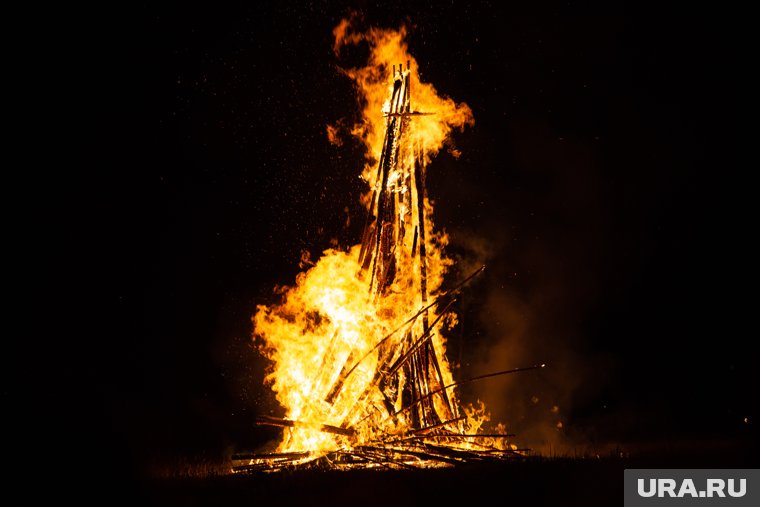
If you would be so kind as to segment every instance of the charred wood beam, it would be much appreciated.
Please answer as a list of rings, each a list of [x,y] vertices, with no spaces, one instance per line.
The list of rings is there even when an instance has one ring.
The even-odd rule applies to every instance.
[[[331,404],[333,404],[340,393],[347,377],[353,370],[349,371],[348,365],[354,361],[355,351],[351,350],[342,367],[336,380],[331,389],[325,397],[325,401]]]
[[[419,354],[412,354],[410,363],[411,367],[411,374],[409,375],[409,379],[412,383],[413,400],[424,400],[423,396],[424,392],[421,383],[421,366],[419,363]],[[412,428],[418,428],[426,424],[425,418],[426,410],[424,403],[422,403],[419,409],[412,410]]]
[[[425,443],[421,445],[425,450],[436,454],[440,454],[448,457],[461,459],[462,461],[477,460],[481,460],[487,457],[482,453],[475,451],[456,449],[434,444]]]
[[[231,459],[235,461],[244,460],[278,460],[282,459],[289,460],[302,459],[310,456],[311,452],[293,452],[289,453],[242,453],[234,454]]]
[[[503,439],[512,438],[516,436],[515,434],[476,434],[454,433],[442,433],[444,434],[413,435],[391,440],[383,440],[382,443],[387,444],[401,443],[411,441],[419,440],[436,439],[456,441],[459,440],[484,438],[497,439]],[[469,442],[473,444],[477,442]]]
[[[397,244],[394,243],[387,260],[384,260],[384,267],[382,277],[378,279],[376,298],[381,296],[392,283],[395,278],[396,269],[396,260],[395,253]]]
[[[399,92],[402,86],[402,79],[398,78],[394,80],[392,97],[391,101],[392,107],[391,112],[398,112],[398,104],[401,98],[401,94]],[[399,68],[399,73],[401,72],[401,68]]]
[[[365,272],[369,269],[373,259],[369,253],[375,249],[375,229],[378,225],[376,219],[369,228],[366,239],[367,243],[365,248],[363,244],[364,254],[361,263],[360,268],[360,272]]]
[[[427,452],[422,450],[418,450],[405,448],[393,447],[388,449],[401,455],[408,455],[431,461],[439,461],[455,465],[463,464],[463,460],[450,457],[437,452]],[[373,447],[376,449],[384,449],[382,448]]]
[[[446,434],[426,435],[405,437],[405,439],[435,438],[511,438],[516,436],[516,434],[479,434],[457,433],[452,433],[450,434]]]
[[[372,441],[370,443],[376,442],[389,445],[415,440],[438,439],[444,439],[459,440],[485,438],[496,439],[502,438],[504,439],[516,437],[516,434],[510,433],[485,433],[481,434],[473,433],[465,433],[443,432],[445,433],[425,434],[414,434],[406,436],[392,435],[396,438]]]
[[[403,118],[408,118],[416,116],[426,116],[435,115],[435,113],[412,111],[414,112],[392,113],[394,112],[388,113],[384,113],[383,117],[390,118],[400,117]]]
[[[387,195],[387,185],[393,148],[393,134],[396,129],[397,118],[392,118],[388,124],[386,130],[386,138],[384,142],[384,150],[381,156],[380,168],[381,170],[381,184],[379,190],[377,216],[378,223],[376,227],[375,248],[372,270],[370,281],[370,292],[372,287],[375,276],[376,264],[381,240],[382,228],[382,222],[384,218]]]
[[[283,427],[289,427],[307,429],[312,429],[323,432],[336,434],[344,436],[354,436],[356,433],[352,428],[343,428],[326,424],[314,424],[305,422],[267,416],[261,416],[254,421],[258,425],[265,425]]]
[[[468,443],[471,445],[475,445],[483,449],[474,452],[484,453],[490,456],[497,455],[497,456],[510,455],[510,456],[515,455],[524,456],[520,452],[526,449],[502,449],[495,447],[491,445],[487,445],[477,441],[472,441]]]
[[[411,71],[410,62],[411,61],[407,60],[407,68],[408,72],[405,79],[405,111],[403,112],[409,113],[411,108],[410,101],[411,91],[410,87],[411,81]]]
[[[383,449],[380,451],[373,452],[367,449],[363,449],[360,453],[356,453],[352,452],[351,454],[362,457],[390,469],[393,469],[388,465],[392,464],[398,467],[410,469],[418,469],[419,467],[392,458],[387,455],[388,453]]]
[[[426,251],[425,219],[424,204],[426,197],[425,186],[424,165],[420,159],[421,153],[416,153],[414,157],[414,176],[417,199],[417,206],[419,230],[419,244],[420,282],[421,302],[424,306],[427,301],[427,274]],[[428,325],[426,312],[423,316],[424,330],[427,331]]]
[[[347,455],[367,462],[371,462],[388,469],[393,471],[393,468],[389,465],[387,461],[382,461],[384,460],[372,457],[367,454],[351,453],[344,453]]]
[[[372,195],[369,208],[368,208],[362,235],[362,243],[358,262],[362,266],[364,257],[366,254],[369,247],[369,237],[371,233],[371,226],[375,204],[375,201],[377,193],[377,189],[374,189]]]
[[[465,419],[464,415],[459,417],[453,418],[428,427],[421,428],[413,432],[415,435],[420,434],[424,435],[425,432],[431,431],[459,421]]]
[[[257,464],[247,465],[233,466],[232,469],[233,473],[255,472],[266,471],[273,471],[284,467],[282,464],[266,464]]]
[[[329,374],[329,369],[328,365],[331,365],[335,360],[334,354],[335,344],[340,328],[336,328],[331,338],[327,349],[323,357],[324,358],[322,363],[315,378],[317,387],[321,386],[327,379]]]
[[[443,386],[444,382],[438,359],[432,340],[429,340],[426,345],[428,351],[428,355],[433,366],[439,386]],[[444,388],[441,392],[450,417],[454,417],[456,416],[447,392]]]

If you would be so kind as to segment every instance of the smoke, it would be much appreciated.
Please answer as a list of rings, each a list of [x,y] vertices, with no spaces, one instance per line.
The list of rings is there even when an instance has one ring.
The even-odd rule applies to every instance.
[[[506,140],[493,146],[497,153],[476,155],[483,161],[507,167],[498,171],[488,166],[466,168],[460,156],[468,147],[454,147],[451,134],[475,123],[472,109],[464,103],[458,104],[428,85],[423,83],[413,88],[413,110],[437,112],[429,118],[431,128],[422,129],[431,159],[430,176],[439,224],[448,229],[451,242],[446,253],[455,257],[458,275],[462,278],[486,264],[486,272],[462,298],[458,312],[461,326],[447,335],[449,360],[459,367],[458,380],[505,369],[547,363],[544,369],[488,379],[461,387],[464,402],[484,402],[493,424],[504,423],[510,432],[518,433],[517,444],[545,453],[568,453],[585,449],[590,439],[587,429],[575,424],[575,409],[603,383],[611,363],[585,348],[585,321],[591,319],[600,276],[601,252],[596,249],[605,226],[600,190],[595,185],[600,179],[597,154],[585,144],[561,137],[548,125],[527,120],[512,119]],[[346,66],[342,71],[355,82],[365,119],[375,117],[388,94],[388,75],[391,66],[411,61],[413,82],[419,82],[418,64],[408,53],[405,29],[361,28],[361,16],[353,15],[336,26],[334,52],[339,58],[347,49],[364,44],[369,52],[367,65]],[[350,131],[365,143],[368,157],[365,177],[372,172],[382,142],[383,120],[373,123],[365,120]],[[452,173],[464,175],[450,178],[440,174],[440,160],[431,157],[445,147],[453,163]],[[510,173],[519,184],[510,184],[502,175]],[[475,209],[472,203],[480,203],[485,209]]]
[[[521,178],[533,178],[531,185],[461,179],[452,185],[444,184],[436,191],[450,202],[459,201],[456,214],[439,207],[444,222],[459,222],[448,231],[461,277],[486,264],[485,274],[464,293],[460,347],[461,367],[459,379],[507,369],[547,363],[543,369],[492,378],[462,386],[463,400],[482,400],[491,414],[491,424],[504,423],[509,431],[517,434],[517,444],[547,454],[586,452],[594,439],[588,428],[577,424],[576,408],[599,391],[614,364],[588,346],[588,321],[593,321],[603,270],[603,250],[598,246],[605,229],[600,192],[592,182],[599,179],[595,151],[566,139],[560,148],[546,149],[557,140],[547,126],[527,121],[515,122],[503,160],[510,165],[507,171]]]

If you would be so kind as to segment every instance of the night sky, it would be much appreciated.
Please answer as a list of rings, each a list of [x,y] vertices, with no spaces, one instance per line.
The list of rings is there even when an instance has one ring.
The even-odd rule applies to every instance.
[[[748,146],[748,34],[733,14],[631,6],[599,10],[568,3],[527,12],[496,3],[393,2],[353,2],[368,24],[409,28],[408,42],[424,80],[473,110],[476,125],[453,137],[461,158],[442,152],[429,168],[429,193],[436,203],[436,222],[453,237],[449,253],[459,261],[451,282],[481,261],[489,267],[459,304],[464,327],[451,338],[450,358],[462,364],[458,377],[546,361],[546,370],[465,390],[493,406],[496,417],[527,438],[541,438],[530,427],[555,428],[548,408],[556,404],[563,426],[555,441],[579,446],[655,442],[723,442],[752,438],[757,424],[754,359],[746,347],[757,335],[751,325],[755,253],[744,243],[751,237],[749,188],[739,175],[755,170]],[[50,79],[59,83],[51,137],[62,158],[47,165],[28,214],[42,226],[26,234],[48,246],[37,252],[52,290],[37,303],[32,327],[45,336],[42,363],[57,372],[45,410],[61,419],[56,427],[67,449],[99,450],[120,472],[137,475],[155,465],[187,458],[217,459],[232,448],[251,448],[277,436],[277,431],[251,425],[256,414],[279,414],[272,395],[261,383],[265,364],[251,347],[251,317],[257,303],[273,302],[272,287],[293,282],[303,249],[316,257],[335,238],[342,247],[359,242],[362,148],[350,138],[341,146],[329,145],[324,126],[359,115],[354,89],[335,67],[359,61],[360,48],[339,61],[332,52],[332,29],[350,9],[335,2],[260,6],[250,2],[233,7],[177,5],[75,13],[61,45],[53,44]]]

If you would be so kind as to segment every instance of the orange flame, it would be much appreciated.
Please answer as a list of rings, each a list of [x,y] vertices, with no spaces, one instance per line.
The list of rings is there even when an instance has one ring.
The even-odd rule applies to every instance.
[[[400,234],[398,240],[403,247],[393,251],[396,276],[381,297],[372,294],[370,275],[360,259],[362,244],[353,245],[347,252],[329,249],[308,269],[297,276],[294,286],[281,289],[282,302],[271,306],[259,305],[253,318],[254,332],[260,351],[273,362],[266,378],[286,412],[286,419],[299,422],[287,430],[278,452],[311,451],[317,453],[373,441],[380,434],[402,434],[411,428],[409,413],[392,413],[402,405],[401,389],[390,389],[383,395],[375,388],[383,352],[378,347],[386,339],[388,347],[399,345],[405,333],[397,333],[421,307],[419,274],[421,263],[426,263],[426,285],[422,291],[433,299],[439,292],[446,270],[453,263],[443,253],[449,237],[433,227],[433,207],[418,184],[405,183],[399,173],[391,172],[387,185],[394,185],[399,221],[407,220],[413,229],[423,225],[426,258],[416,255],[411,234]],[[355,30],[350,20],[343,20],[334,30],[336,55],[348,44],[368,43],[370,54],[367,67],[342,69],[355,83],[363,109],[363,122],[353,127],[352,133],[361,139],[367,149],[367,161],[361,176],[370,186],[362,200],[371,213],[373,204],[371,196],[382,185],[375,174],[389,117],[394,110],[388,99],[393,96],[394,82],[388,79],[395,67],[412,89],[409,113],[432,113],[413,117],[405,134],[405,147],[414,147],[418,157],[425,163],[439,151],[452,131],[473,124],[472,112],[467,105],[439,95],[433,86],[420,81],[415,60],[409,55],[404,41],[406,30],[371,29],[363,32]],[[436,308],[431,308],[428,315],[431,325],[430,341],[436,356],[440,359],[439,388],[454,382],[445,353],[445,328],[457,322],[455,316],[439,320]],[[476,432],[487,417],[484,408],[460,408],[454,391],[449,394],[451,407],[446,409],[440,396],[434,398],[436,409],[453,416],[451,424],[461,431]],[[408,332],[421,336],[421,323],[414,321]],[[324,426],[347,429],[347,433],[323,431]],[[336,143],[336,128],[328,127],[330,141]],[[419,206],[423,218],[415,218],[411,205]],[[409,62],[404,71],[399,64]],[[391,411],[377,410],[384,405]]]
[[[417,62],[409,53],[405,40],[407,33],[405,26],[397,30],[373,28],[363,32],[354,30],[351,19],[343,19],[333,30],[335,41],[333,49],[337,57],[343,47],[364,42],[369,45],[370,52],[367,67],[343,69],[344,73],[354,80],[363,109],[363,123],[354,126],[352,133],[365,143],[368,155],[368,162],[362,175],[366,181],[371,181],[376,157],[382,150],[385,121],[380,113],[389,111],[388,99],[391,95],[392,85],[388,78],[393,67],[408,62],[413,85],[412,111],[432,112],[436,114],[417,118],[410,142],[423,144],[427,162],[438,153],[454,129],[463,129],[474,124],[472,112],[467,104],[454,102],[451,98],[441,96],[431,84],[420,81]]]

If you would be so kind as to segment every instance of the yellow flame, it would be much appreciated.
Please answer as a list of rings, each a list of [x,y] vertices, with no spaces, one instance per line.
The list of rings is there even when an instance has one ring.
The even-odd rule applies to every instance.
[[[367,182],[372,180],[376,158],[382,149],[385,121],[380,111],[387,112],[392,83],[388,78],[394,66],[410,64],[412,87],[412,111],[436,113],[416,118],[410,141],[423,144],[427,162],[438,153],[453,130],[473,125],[474,121],[471,109],[464,103],[457,103],[450,98],[440,95],[433,86],[420,80],[417,61],[410,55],[405,40],[407,33],[405,26],[397,30],[377,28],[361,31],[354,30],[351,19],[343,19],[333,31],[335,38],[333,49],[337,56],[345,45],[368,43],[370,52],[367,66],[342,70],[355,82],[363,112],[363,122],[354,126],[352,133],[363,141],[367,148],[368,162],[362,175]]]
[[[401,392],[390,400],[373,388],[381,352],[376,348],[385,336],[388,347],[398,346],[407,329],[394,333],[421,307],[419,282],[415,274],[420,272],[420,256],[412,254],[412,234],[407,234],[403,239],[406,248],[394,253],[398,275],[381,298],[369,291],[368,272],[359,264],[361,245],[355,245],[346,252],[329,249],[307,270],[299,274],[293,286],[280,289],[282,302],[271,306],[259,305],[253,318],[254,332],[260,350],[272,362],[266,381],[272,388],[288,419],[299,422],[286,430],[278,449],[282,452],[305,451],[323,452],[374,440],[381,434],[402,434],[410,428],[410,415],[402,412],[392,418],[376,408],[390,403],[394,408],[401,408]],[[425,162],[438,152],[453,129],[461,129],[473,123],[472,112],[467,105],[439,95],[433,86],[420,81],[416,61],[409,55],[405,41],[406,30],[371,29],[363,32],[355,30],[350,20],[343,20],[334,30],[336,55],[345,45],[366,43],[371,49],[367,66],[342,70],[355,83],[363,110],[363,121],[351,130],[367,147],[367,162],[361,175],[370,187],[362,201],[370,208],[372,190],[378,190],[380,184],[375,175],[391,105],[387,102],[393,91],[392,68],[404,64],[403,76],[409,75],[411,85],[411,112],[433,113],[415,116],[404,139],[408,146],[416,146]],[[415,197],[423,200],[426,245],[427,292],[432,300],[438,293],[445,273],[451,262],[443,253],[449,237],[433,228],[433,204],[424,197]],[[444,329],[456,322],[455,316],[440,320],[433,328],[431,342],[440,362],[442,385],[453,384],[453,378],[445,353]],[[466,407],[457,428],[476,432],[488,417],[482,404],[478,408]],[[398,197],[398,218],[413,227],[419,223],[411,209],[421,203]],[[399,196],[417,189],[396,172],[388,175],[388,185],[394,185]],[[350,436],[320,430],[324,425],[353,429],[358,433]],[[448,390],[455,416],[460,410],[455,392]],[[433,397],[436,408],[444,411],[442,396]],[[336,129],[330,126],[327,131],[331,142],[336,142]],[[415,322],[410,327],[419,337],[421,324]],[[428,315],[434,323],[437,315],[434,307]]]

